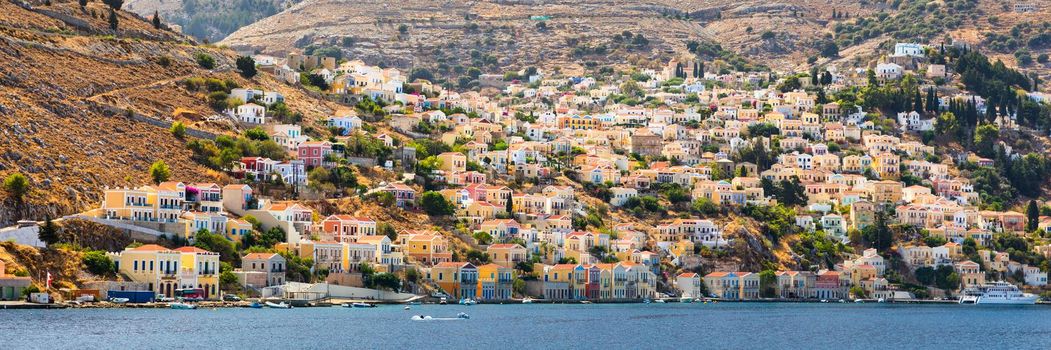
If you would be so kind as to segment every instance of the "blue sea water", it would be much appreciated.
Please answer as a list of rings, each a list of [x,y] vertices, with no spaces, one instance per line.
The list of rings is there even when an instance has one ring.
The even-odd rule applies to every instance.
[[[1051,349],[1051,307],[951,305],[746,303],[690,304],[670,303],[666,304],[446,305],[420,305],[407,311],[401,306],[382,306],[372,309],[329,308],[263,309],[201,309],[195,310],[125,309],[0,310],[0,349],[672,349]],[[470,314],[471,320],[418,322],[409,320],[415,314],[452,317],[461,311]]]

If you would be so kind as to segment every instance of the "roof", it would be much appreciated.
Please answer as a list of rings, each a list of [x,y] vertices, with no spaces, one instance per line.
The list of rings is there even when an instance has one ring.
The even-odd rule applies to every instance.
[[[494,244],[489,246],[489,249],[504,249],[523,248],[518,244]]]
[[[213,253],[213,252],[196,247],[190,246],[184,246],[186,247],[181,247],[173,250],[181,252],[186,253]]]
[[[279,254],[273,253],[250,253],[246,255],[241,259],[250,260],[257,260],[255,259],[264,260],[269,259]]]
[[[143,245],[135,248],[131,248],[130,250],[135,251],[169,251],[170,249],[164,247],[159,245],[153,244],[146,244],[148,245]]]

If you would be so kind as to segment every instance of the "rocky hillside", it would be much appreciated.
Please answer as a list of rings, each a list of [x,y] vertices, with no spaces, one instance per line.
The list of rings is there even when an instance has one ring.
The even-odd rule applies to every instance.
[[[1010,3],[988,0],[813,1],[801,0],[761,1],[698,0],[676,1],[566,1],[490,0],[469,2],[408,0],[394,4],[384,1],[306,0],[285,11],[245,27],[227,37],[222,43],[237,48],[255,50],[279,55],[290,51],[323,49],[372,63],[404,68],[425,67],[454,83],[472,66],[490,74],[531,66],[556,67],[573,71],[606,64],[656,66],[671,57],[700,53],[706,60],[721,60],[736,68],[765,66],[778,70],[798,70],[836,60],[853,64],[870,62],[882,56],[897,41],[939,42],[947,35],[983,46],[983,50],[998,53],[1011,65],[1021,56],[1025,67],[1042,73],[1048,69],[1036,60],[1050,49],[1051,28],[1038,18],[1051,12],[1051,6],[1038,7],[1037,13],[1017,13]],[[692,41],[719,45],[702,45],[700,51],[687,45]],[[757,64],[744,66],[742,58]]]
[[[172,24],[186,34],[204,42],[215,42],[220,40],[240,28],[282,11],[300,0],[249,0],[227,1],[205,0],[128,0],[123,9],[137,13],[145,17],[151,17],[156,11],[164,21]]]
[[[97,206],[103,188],[107,186],[136,186],[148,182],[147,168],[156,160],[164,160],[172,169],[172,177],[188,181],[220,180],[223,176],[193,162],[184,140],[175,137],[165,128],[176,108],[184,108],[202,113],[210,112],[206,100],[184,90],[177,82],[189,77],[215,77],[234,80],[240,85],[260,86],[281,91],[290,97],[290,106],[315,119],[332,111],[325,103],[261,77],[251,82],[240,78],[232,69],[234,55],[227,51],[196,45],[190,38],[168,31],[154,29],[149,22],[131,13],[118,11],[119,30],[110,30],[107,7],[94,1],[82,9],[75,2],[32,6],[5,0],[0,3],[0,74],[0,178],[17,171],[30,178],[31,192],[20,202],[0,190],[0,224],[8,224],[23,218],[42,219],[45,215],[58,216]],[[193,58],[200,52],[216,58],[216,68],[210,71],[200,68]],[[188,119],[187,124],[216,133],[229,132],[220,127],[199,125]]]

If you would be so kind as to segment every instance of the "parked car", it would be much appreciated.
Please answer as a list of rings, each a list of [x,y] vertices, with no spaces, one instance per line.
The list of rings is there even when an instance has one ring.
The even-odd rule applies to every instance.
[[[222,299],[223,301],[238,302],[242,300],[241,298],[236,295],[230,294],[225,294]]]

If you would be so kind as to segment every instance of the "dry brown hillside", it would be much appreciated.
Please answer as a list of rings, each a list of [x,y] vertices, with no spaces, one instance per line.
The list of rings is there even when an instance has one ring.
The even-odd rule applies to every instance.
[[[186,181],[222,180],[222,176],[194,163],[185,142],[171,135],[166,128],[127,117],[123,111],[127,109],[143,114],[142,118],[168,120],[175,107],[207,112],[206,102],[183,91],[175,82],[192,76],[214,76],[236,80],[241,84],[276,89],[290,97],[292,106],[315,120],[331,110],[327,105],[272,81],[246,81],[232,71],[233,56],[231,52],[198,45],[183,35],[152,28],[149,22],[123,11],[119,12],[119,30],[111,32],[106,17],[109,8],[94,1],[82,10],[75,2],[32,7],[4,0],[0,4],[0,87],[0,179],[18,171],[30,178],[32,188],[22,204],[0,190],[0,224],[8,224],[20,219],[42,220],[46,215],[59,216],[96,206],[104,186],[137,186],[148,182],[147,168],[156,160],[163,160],[173,169],[172,177]],[[195,62],[192,55],[202,51],[216,58],[217,66],[214,71],[203,70]]]

